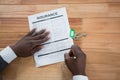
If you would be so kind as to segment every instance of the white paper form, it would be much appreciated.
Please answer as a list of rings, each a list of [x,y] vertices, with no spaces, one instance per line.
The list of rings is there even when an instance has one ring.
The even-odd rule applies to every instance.
[[[34,56],[36,67],[38,67],[46,65],[55,63],[59,62],[64,61],[64,54],[69,52],[70,49],[73,44],[73,40],[71,39],[69,35],[70,33],[70,28],[67,15],[66,10],[66,8],[60,8],[58,9],[57,9],[41,13],[29,16],[28,17],[30,29],[31,30],[35,28],[36,28],[38,32],[39,31],[42,29],[47,29],[45,30],[50,31],[50,40],[44,43],[42,44],[44,44],[44,48],[34,54]]]

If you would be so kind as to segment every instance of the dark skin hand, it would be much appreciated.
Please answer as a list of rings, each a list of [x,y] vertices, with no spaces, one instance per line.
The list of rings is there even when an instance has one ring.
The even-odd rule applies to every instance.
[[[48,38],[49,32],[45,32],[47,31],[44,29],[38,32],[36,32],[36,29],[34,29],[26,35],[14,45],[12,46],[10,46],[18,57],[27,57],[32,55],[36,52],[40,50],[43,46],[41,44],[49,40],[49,36]],[[0,80],[3,80],[1,74],[0,76]]]
[[[15,53],[18,57],[27,57],[32,55],[36,52],[40,50],[43,46],[41,44],[49,40],[49,36],[48,38],[49,32],[45,32],[47,31],[44,29],[38,32],[36,32],[36,29],[34,29],[26,35],[14,45],[12,46],[11,47]]]
[[[66,54],[65,55],[65,62],[68,68],[72,73],[74,75],[86,75],[85,72],[86,60],[86,56],[83,51],[82,51],[78,45],[73,45],[71,48],[70,52]],[[73,57],[74,55],[76,58],[75,60]]]

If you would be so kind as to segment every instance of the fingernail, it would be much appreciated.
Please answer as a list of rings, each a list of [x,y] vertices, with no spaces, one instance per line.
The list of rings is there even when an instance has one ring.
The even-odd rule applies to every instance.
[[[37,29],[35,28],[31,29],[34,31]]]
[[[49,39],[50,39],[49,35],[48,38]]]
[[[45,47],[43,46],[43,45],[39,47],[41,48]]]
[[[45,28],[43,29],[41,30],[43,30],[47,31],[46,30]]]
[[[51,34],[49,33],[51,32],[47,31],[48,34]]]

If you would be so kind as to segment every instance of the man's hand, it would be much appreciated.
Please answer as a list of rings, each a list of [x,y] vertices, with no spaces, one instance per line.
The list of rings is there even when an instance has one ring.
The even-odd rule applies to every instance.
[[[27,57],[32,55],[36,52],[40,50],[43,46],[41,46],[41,44],[47,41],[48,40],[49,40],[48,34],[50,33],[45,31],[47,30],[44,29],[38,32],[34,32],[37,30],[35,29],[34,29],[26,35],[19,41],[14,45],[12,46],[11,47],[15,53],[18,57]]]
[[[78,47],[80,46],[74,45],[71,47],[71,51],[69,53],[65,54],[65,62],[68,68],[72,73],[74,75],[86,75],[85,72],[86,59],[86,55],[85,55],[83,51],[82,53],[82,50]]]

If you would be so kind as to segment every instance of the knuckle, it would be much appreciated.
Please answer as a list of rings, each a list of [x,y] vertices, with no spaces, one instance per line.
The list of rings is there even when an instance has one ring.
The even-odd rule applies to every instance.
[[[30,41],[29,43],[30,45],[34,45],[34,41]]]
[[[86,54],[84,54],[83,55],[86,59]]]

